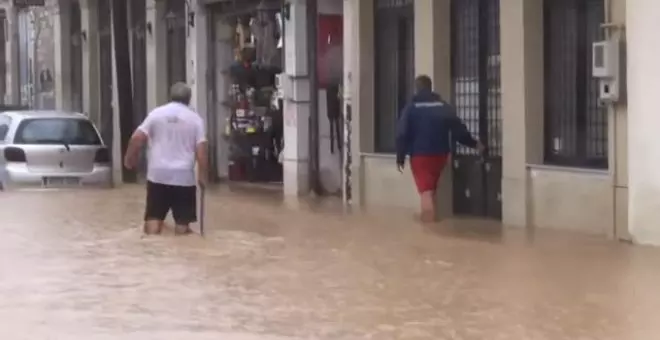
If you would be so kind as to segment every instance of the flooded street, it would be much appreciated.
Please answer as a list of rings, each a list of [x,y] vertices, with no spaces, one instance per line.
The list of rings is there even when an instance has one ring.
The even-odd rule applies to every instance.
[[[143,188],[127,187],[110,191],[62,192],[0,192],[0,313],[2,339],[58,340],[99,339],[181,340],[368,339],[499,339],[560,340],[657,339],[660,329],[660,249],[635,247],[601,239],[556,232],[530,234],[519,230],[503,231],[495,224],[471,221],[445,222],[433,229],[418,227],[407,215],[371,217],[339,214],[331,207],[286,208],[278,199],[228,193],[225,189],[207,195],[207,236],[173,237],[171,230],[163,236],[142,238]]]

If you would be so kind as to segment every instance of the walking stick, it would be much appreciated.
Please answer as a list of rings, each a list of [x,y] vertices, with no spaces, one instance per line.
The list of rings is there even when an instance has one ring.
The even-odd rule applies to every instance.
[[[200,234],[203,238],[204,237],[205,218],[205,187],[204,185],[200,185],[200,209],[199,224]]]

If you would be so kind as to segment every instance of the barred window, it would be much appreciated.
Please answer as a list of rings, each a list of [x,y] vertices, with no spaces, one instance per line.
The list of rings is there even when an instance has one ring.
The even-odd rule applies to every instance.
[[[608,168],[608,125],[606,109],[598,103],[598,80],[592,77],[591,61],[592,55],[592,43],[604,39],[600,26],[604,20],[604,7],[603,0],[545,0],[544,36],[545,78],[545,163],[566,166],[597,168]]]

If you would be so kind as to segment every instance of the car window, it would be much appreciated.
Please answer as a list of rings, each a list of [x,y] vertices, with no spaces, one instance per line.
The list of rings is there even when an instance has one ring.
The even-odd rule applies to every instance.
[[[80,119],[58,118],[41,118],[37,119],[29,119],[22,121],[16,132],[14,140],[14,144],[58,144],[81,145],[100,145],[101,141],[96,130],[88,120]]]

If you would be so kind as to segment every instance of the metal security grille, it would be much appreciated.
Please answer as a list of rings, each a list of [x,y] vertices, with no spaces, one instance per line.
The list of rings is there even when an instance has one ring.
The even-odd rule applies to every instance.
[[[501,142],[501,92],[500,71],[499,0],[454,0],[452,4],[452,56],[453,102],[459,116],[466,124],[473,135],[477,136],[488,145],[489,156],[501,156],[502,149]],[[475,150],[457,145],[456,153],[460,155],[477,155]]]
[[[377,152],[395,152],[395,146],[396,124],[401,111],[414,92],[414,23],[413,0],[375,0],[375,9],[375,109],[376,139],[375,147]]]
[[[485,155],[478,155],[477,151],[457,144],[453,160],[453,184],[454,212],[458,214],[497,218],[501,218],[501,173],[502,137],[500,63],[500,27],[499,16],[500,4],[498,0],[452,0],[452,80],[453,84],[452,99],[458,115],[466,124],[471,132],[488,146]]]
[[[186,30],[187,26],[186,11],[186,2],[181,0],[167,0],[167,11],[164,19],[167,29],[167,47],[168,69],[168,79],[170,85],[179,82],[185,82],[186,80]]]
[[[605,108],[600,106],[598,100],[598,81],[592,77],[591,61],[592,57],[592,43],[604,39],[600,26],[604,19],[604,0],[545,0],[545,162],[552,164],[596,168],[608,168],[608,122]]]

